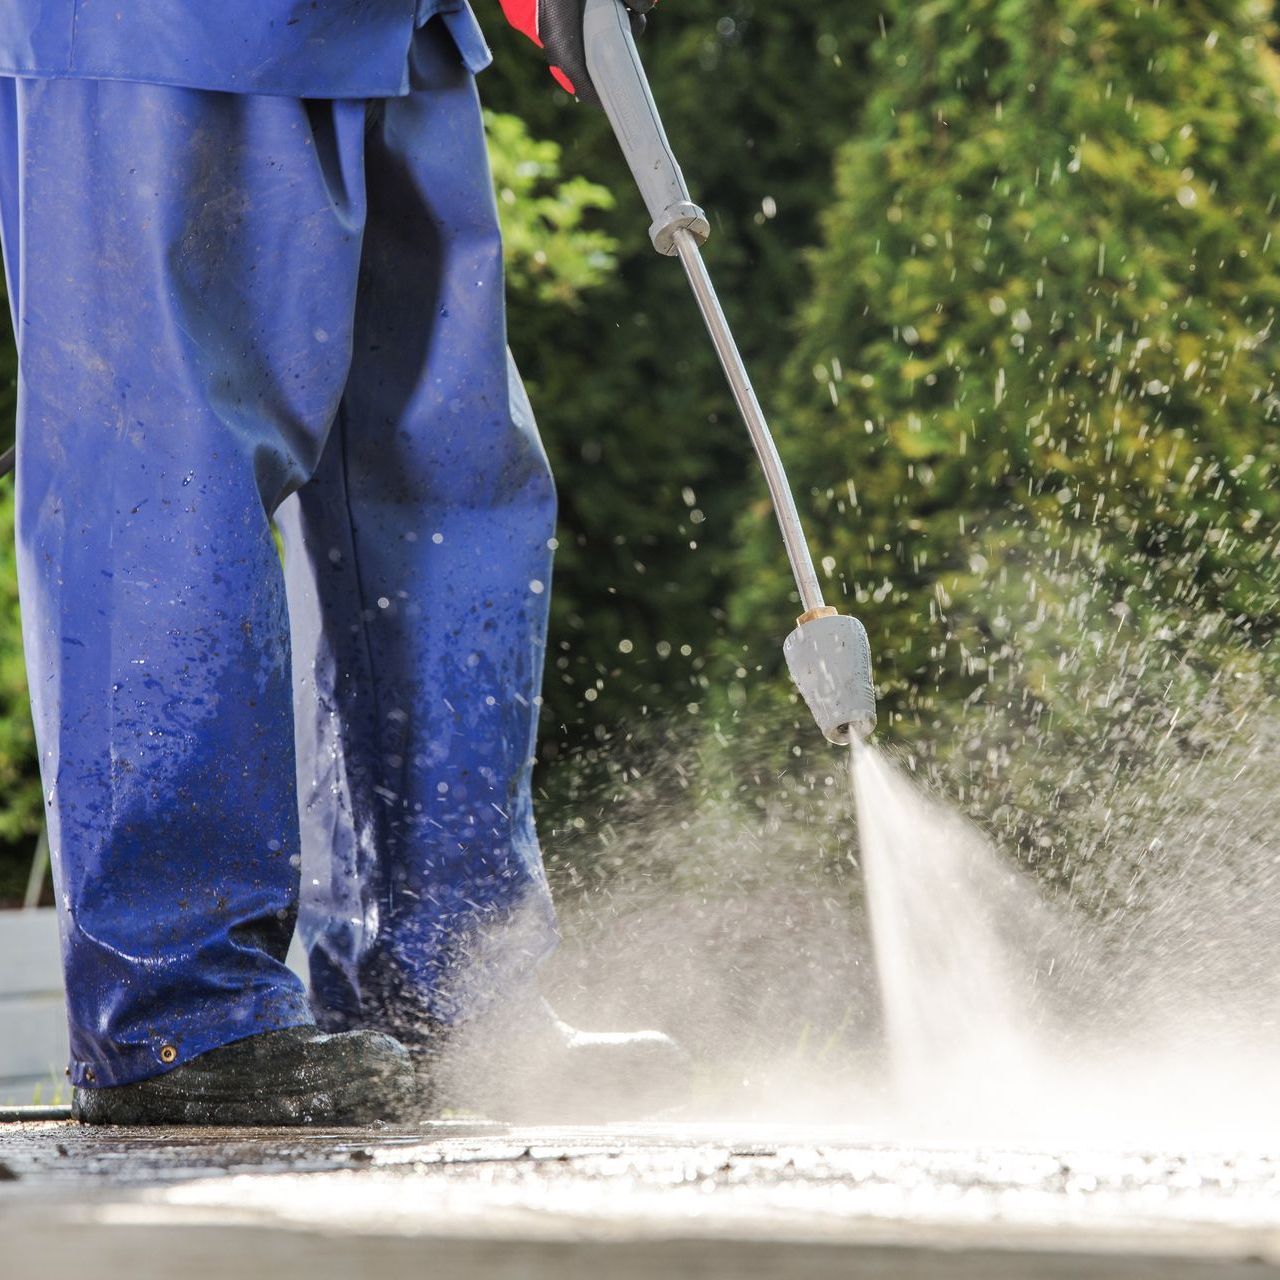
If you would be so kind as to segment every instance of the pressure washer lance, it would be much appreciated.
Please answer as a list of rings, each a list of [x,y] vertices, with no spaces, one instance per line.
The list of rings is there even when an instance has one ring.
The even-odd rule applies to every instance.
[[[650,238],[659,254],[679,257],[761,464],[803,606],[797,626],[784,643],[784,653],[793,679],[825,737],[841,745],[870,736],[876,722],[869,641],[860,621],[825,604],[794,501],[778,452],[700,253],[711,231],[703,210],[693,203],[662,124],[633,38],[628,13],[621,0],[585,0],[584,43],[588,71],[651,216]]]

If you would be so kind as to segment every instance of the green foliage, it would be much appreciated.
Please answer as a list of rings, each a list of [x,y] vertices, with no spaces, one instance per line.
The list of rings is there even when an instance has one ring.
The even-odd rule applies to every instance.
[[[1098,784],[1129,749],[1193,731],[1199,712],[1222,707],[1222,672],[1254,669],[1247,641],[1266,641],[1274,624],[1277,494],[1276,309],[1280,296],[1280,246],[1273,236],[1280,125],[1255,6],[1235,0],[1113,5],[1099,0],[906,0],[886,5],[887,31],[873,55],[874,88],[859,133],[841,149],[799,344],[788,370],[785,442],[835,594],[867,622],[886,695],[881,724],[918,747],[930,741],[998,773],[1030,742],[1047,787],[1020,795],[1024,833]],[[744,629],[775,613],[789,587],[766,512],[752,511],[741,524],[749,546],[734,599],[734,621]]]
[[[0,525],[7,533],[0,541],[0,799],[0,842],[25,842],[37,834],[42,817],[41,790],[35,767],[35,747],[25,680],[18,601],[14,544],[6,531],[12,527],[13,512],[12,484],[6,484],[0,496]]]
[[[12,480],[1,480],[0,485],[0,903],[19,897],[25,884],[25,874],[42,815],[41,794],[26,687],[17,594],[15,550],[11,534],[13,522]],[[7,300],[3,295],[3,279],[0,275],[0,449],[11,443],[16,381],[16,356],[9,333]]]
[[[615,266],[615,242],[609,234],[590,225],[591,213],[612,208],[615,202],[607,189],[582,177],[561,178],[561,147],[553,141],[533,139],[522,121],[516,116],[485,112],[492,169],[502,223],[508,288],[515,295],[541,303],[581,308],[583,291],[600,283]]]

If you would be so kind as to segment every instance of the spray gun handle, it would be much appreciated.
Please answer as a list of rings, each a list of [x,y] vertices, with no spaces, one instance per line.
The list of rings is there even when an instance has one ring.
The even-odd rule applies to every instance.
[[[590,76],[651,216],[650,237],[659,254],[676,256],[676,231],[687,228],[699,245],[707,240],[710,228],[704,212],[692,200],[655,105],[633,37],[628,12],[620,0],[586,0],[583,32],[586,61]]]

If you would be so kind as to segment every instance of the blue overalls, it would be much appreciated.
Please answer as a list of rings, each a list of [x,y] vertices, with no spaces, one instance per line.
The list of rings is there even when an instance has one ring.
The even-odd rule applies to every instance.
[[[74,1084],[104,1087],[142,1079],[245,1035],[301,1023],[385,1028],[409,1039],[527,981],[554,941],[554,924],[531,811],[530,778],[546,629],[555,490],[525,395],[506,348],[501,251],[474,78],[489,56],[464,0],[218,0],[16,0],[0,8],[0,226],[20,356],[17,533],[24,636],[63,940]],[[311,995],[283,963],[300,905],[300,928],[311,959]]]

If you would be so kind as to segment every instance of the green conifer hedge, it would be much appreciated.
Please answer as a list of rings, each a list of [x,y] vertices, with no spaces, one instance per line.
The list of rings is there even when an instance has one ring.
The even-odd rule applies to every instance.
[[[905,0],[886,5],[886,36],[873,47],[873,88],[859,132],[842,147],[788,381],[783,443],[835,596],[867,623],[884,693],[882,727],[917,750],[949,751],[957,790],[969,774],[1002,777],[1021,834],[1031,838],[1085,808],[1118,770],[1152,766],[1152,746],[1168,736],[1194,755],[1197,725],[1225,713],[1234,688],[1250,687],[1276,623],[1280,440],[1277,424],[1280,120],[1260,7],[1239,1]],[[742,524],[749,551],[738,569],[732,616],[741,630],[778,614],[788,583],[768,513],[757,508]]]

